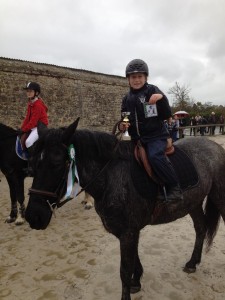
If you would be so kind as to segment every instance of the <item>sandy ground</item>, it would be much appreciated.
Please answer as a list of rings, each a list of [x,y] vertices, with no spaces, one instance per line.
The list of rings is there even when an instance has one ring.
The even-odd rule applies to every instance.
[[[119,244],[116,238],[105,231],[94,209],[85,211],[81,203],[82,195],[67,204],[57,211],[56,218],[53,218],[48,228],[44,231],[31,230],[27,223],[20,226],[4,223],[4,221],[8,215],[10,205],[8,187],[4,177],[1,177],[0,188],[1,207],[0,212],[0,299],[15,300],[71,300],[75,299],[94,300],[119,300],[121,295],[121,285],[119,273],[120,256],[119,251]],[[142,291],[132,296],[132,300],[217,300],[225,300],[225,234],[224,225],[222,221],[212,247],[209,253],[203,252],[202,262],[195,274],[186,274],[181,269],[189,259],[192,251],[195,236],[191,220],[189,216],[166,225],[148,226],[141,233],[139,249],[140,256],[144,269],[144,274],[142,280]],[[225,136],[219,136],[215,140],[225,147]],[[26,188],[30,187],[32,179],[26,179]]]

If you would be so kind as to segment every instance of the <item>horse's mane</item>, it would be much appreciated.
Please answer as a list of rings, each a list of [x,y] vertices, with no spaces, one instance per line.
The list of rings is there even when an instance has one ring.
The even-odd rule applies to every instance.
[[[43,132],[44,133],[40,135],[39,138],[35,144],[35,152],[38,152],[42,150],[44,144],[46,148],[57,145],[62,143],[62,139],[63,129],[61,128],[56,129],[52,128],[49,129]]]
[[[5,138],[10,136],[15,135],[16,131],[16,130],[2,123],[0,123],[0,139]]]
[[[133,152],[133,147],[132,143],[122,141],[118,141],[115,135],[100,131],[93,131],[85,129],[76,130],[71,139],[70,143],[74,143],[76,153],[81,157],[86,157],[97,160],[106,161],[116,156],[118,158],[125,159],[129,159]],[[63,133],[65,128],[50,128],[45,131],[43,135],[41,135],[35,146],[38,152],[42,148],[44,143],[46,148],[56,145],[64,143],[63,138]]]
[[[131,153],[131,143],[120,141],[118,141],[115,135],[100,131],[81,130],[77,130],[74,135],[72,139],[73,144],[79,148],[79,153],[85,153],[86,157],[97,159],[95,158],[99,158],[102,160],[106,160],[110,159],[115,156],[128,159],[128,157]]]

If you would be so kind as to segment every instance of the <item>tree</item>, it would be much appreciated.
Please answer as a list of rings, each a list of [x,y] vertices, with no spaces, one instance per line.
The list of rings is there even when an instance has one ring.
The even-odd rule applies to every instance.
[[[168,94],[174,95],[173,96],[173,106],[174,106],[179,110],[184,110],[188,107],[186,106],[190,106],[190,99],[189,94],[191,89],[188,87],[184,85],[182,87],[177,81],[173,87],[169,89]]]

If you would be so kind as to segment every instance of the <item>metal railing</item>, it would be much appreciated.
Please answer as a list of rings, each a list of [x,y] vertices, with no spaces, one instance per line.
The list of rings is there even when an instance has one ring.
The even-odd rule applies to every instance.
[[[215,134],[215,128],[218,127],[219,127],[219,134],[217,131],[217,135],[218,134],[224,135],[225,133],[225,129],[224,131],[225,125],[225,124],[203,124],[205,125],[200,125],[188,126],[178,127],[179,134],[179,138],[182,138],[184,134],[184,132],[188,129],[190,129],[190,136],[192,132],[193,134],[193,136],[197,136],[199,133],[201,136],[201,132],[200,128],[203,128],[208,129],[204,132],[204,136],[205,135],[211,136]]]

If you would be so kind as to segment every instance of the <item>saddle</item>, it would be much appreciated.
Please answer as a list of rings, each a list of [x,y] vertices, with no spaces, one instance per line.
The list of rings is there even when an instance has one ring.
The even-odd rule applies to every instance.
[[[143,166],[149,177],[150,176],[154,181],[158,182],[158,181],[149,163],[149,160],[148,160],[145,148],[143,146],[139,140],[135,147],[134,152],[135,159],[137,160],[139,164]],[[172,139],[168,137],[167,141],[167,145],[165,153],[166,156],[170,155],[174,153],[175,149],[172,143]]]
[[[18,136],[17,135],[15,150],[16,150],[16,154],[22,159],[24,160],[28,160],[29,155],[27,150],[23,148],[20,137]]]
[[[20,140],[22,147],[25,152],[26,148],[26,144],[25,143],[27,139],[30,134],[31,131],[27,132],[22,133],[21,137],[20,135]]]

